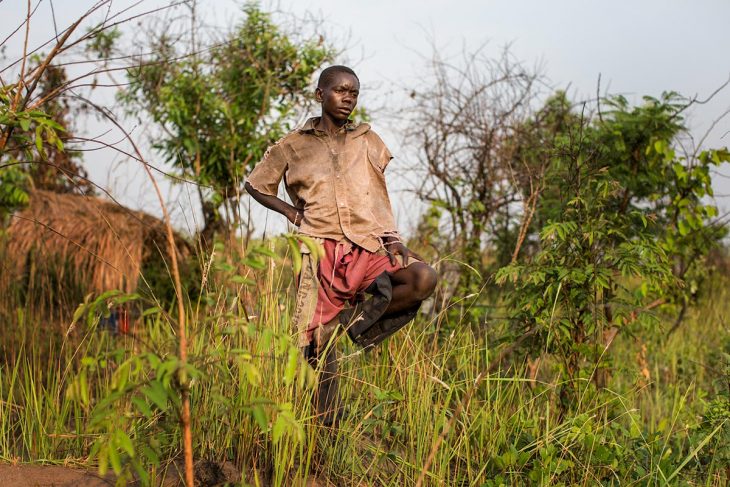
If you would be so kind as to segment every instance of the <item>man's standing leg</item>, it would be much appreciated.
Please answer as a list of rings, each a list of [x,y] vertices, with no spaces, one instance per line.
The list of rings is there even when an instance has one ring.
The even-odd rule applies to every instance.
[[[339,392],[338,355],[335,342],[330,343],[333,332],[337,323],[335,321],[320,326],[321,333],[316,333],[307,351],[307,361],[315,370],[319,369],[319,375],[316,389],[313,399],[313,403],[319,421],[325,426],[335,426],[341,414],[342,407]]]

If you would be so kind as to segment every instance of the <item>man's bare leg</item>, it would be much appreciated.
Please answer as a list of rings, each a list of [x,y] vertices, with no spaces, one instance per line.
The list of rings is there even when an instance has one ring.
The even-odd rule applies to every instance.
[[[430,296],[433,292],[437,283],[437,274],[435,270],[427,264],[420,262],[414,262],[414,263],[393,273],[391,277],[392,287],[392,299],[389,306],[386,310],[385,315],[396,313],[412,308]]]
[[[342,408],[339,390],[339,375],[338,370],[336,344],[333,337],[340,326],[338,321],[335,319],[321,325],[314,331],[312,348],[310,350],[311,355],[307,356],[307,360],[311,367],[318,371],[318,381],[313,398],[313,403],[319,423],[330,428],[336,425],[342,413]]]

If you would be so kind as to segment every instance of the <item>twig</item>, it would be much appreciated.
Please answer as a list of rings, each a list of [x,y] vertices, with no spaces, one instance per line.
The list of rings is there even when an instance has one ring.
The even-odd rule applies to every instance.
[[[540,191],[539,186],[529,197],[525,205],[527,210],[522,223],[515,248],[511,260],[512,264],[516,262],[522,245],[527,235],[528,229],[535,212],[538,198]]]

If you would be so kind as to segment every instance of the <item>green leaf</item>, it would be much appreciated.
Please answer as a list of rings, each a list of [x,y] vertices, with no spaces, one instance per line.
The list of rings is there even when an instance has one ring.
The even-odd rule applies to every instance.
[[[159,456],[155,450],[147,445],[142,446],[142,452],[149,462],[150,462],[156,466],[159,465],[160,461]]]
[[[153,413],[151,409],[147,403],[142,399],[138,397],[134,397],[130,400],[136,407],[139,412],[147,418],[151,418]]]
[[[114,442],[112,442],[112,446],[107,450],[109,462],[113,470],[116,475],[120,475],[122,471],[122,466],[121,459],[118,452],[115,447]]]
[[[256,366],[250,363],[243,363],[242,366],[249,384],[256,386],[260,384],[260,374]]]
[[[103,444],[99,449],[98,456],[99,463],[98,468],[98,473],[101,478],[105,477],[108,471],[109,463],[109,453],[108,455],[109,447],[107,444]]]
[[[136,459],[133,459],[131,462],[136,474],[139,478],[139,484],[143,486],[150,485],[150,476],[146,469],[144,465]]]
[[[39,126],[36,127],[35,134],[35,144],[38,151],[42,156],[44,152],[43,150],[43,146],[42,131],[43,127],[39,125]]]
[[[157,307],[158,306],[154,306],[144,310],[142,313],[142,317],[146,317],[151,315],[158,314],[162,312],[161,308]]]
[[[296,373],[298,356],[299,356],[299,350],[295,347],[290,347],[288,353],[287,365],[286,365],[284,377],[284,383],[289,386],[293,381]]]
[[[251,249],[252,254],[253,253],[261,254],[272,258],[276,258],[277,254],[272,250],[264,246],[256,246]]]
[[[274,444],[277,444],[286,432],[287,428],[287,424],[286,420],[283,415],[284,414],[279,414],[276,419],[274,425],[272,429],[272,439]]]
[[[261,270],[266,268],[266,263],[262,260],[258,258],[254,257],[248,257],[243,259],[242,263],[247,266],[253,269]]]
[[[299,235],[298,239],[305,244],[315,262],[324,256],[324,248],[320,243],[309,237],[301,235]]]
[[[229,280],[230,282],[247,286],[252,286],[256,284],[256,282],[252,279],[248,278],[238,275],[233,275]]]
[[[259,404],[253,406],[251,412],[254,419],[262,431],[268,431],[268,420],[266,412],[263,406]]]
[[[114,433],[114,439],[117,445],[123,450],[131,457],[135,457],[135,451],[131,439],[120,429],[115,429],[113,435]]]
[[[79,381],[80,403],[84,406],[89,406],[89,394],[87,382],[86,371],[84,368],[79,374]]]
[[[678,228],[680,235],[684,236],[688,235],[690,231],[690,227],[685,220],[679,220],[678,223]]]
[[[145,396],[161,410],[167,409],[168,395],[162,383],[157,380],[150,381],[150,385],[142,388],[141,391]]]
[[[290,248],[291,254],[293,271],[296,276],[301,272],[302,264],[302,257],[300,252],[299,247],[295,239],[291,238],[287,238],[287,242]]]

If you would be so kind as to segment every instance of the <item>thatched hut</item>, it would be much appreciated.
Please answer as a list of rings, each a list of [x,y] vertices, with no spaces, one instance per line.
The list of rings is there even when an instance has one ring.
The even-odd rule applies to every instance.
[[[130,292],[137,290],[142,270],[153,261],[160,263],[157,267],[164,269],[168,253],[164,224],[158,219],[143,212],[130,210],[116,203],[95,197],[36,190],[31,193],[29,205],[13,216],[7,231],[0,288],[9,286],[47,302],[55,301],[59,305],[59,300],[73,308],[78,303],[77,299],[89,293],[99,293],[114,289]],[[191,254],[191,247],[180,235],[176,235],[177,250],[183,258]]]

